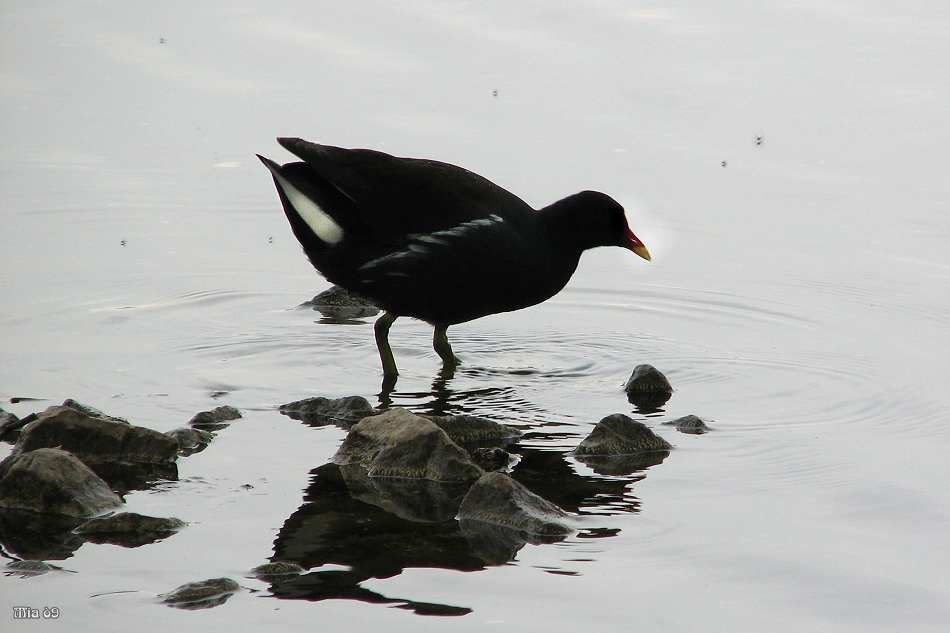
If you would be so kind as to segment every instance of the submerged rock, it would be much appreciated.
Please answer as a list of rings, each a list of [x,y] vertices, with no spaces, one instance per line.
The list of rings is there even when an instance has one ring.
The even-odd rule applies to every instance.
[[[671,397],[673,390],[672,386],[663,374],[649,363],[636,366],[624,386],[629,401],[642,410],[653,410],[665,404]]]
[[[536,495],[507,475],[497,472],[491,472],[486,474],[473,484],[463,500],[457,518],[475,520],[513,528],[537,535],[562,535],[571,533],[575,530],[564,521],[570,516],[555,505]]]
[[[98,543],[110,543],[127,547],[136,547],[154,542],[169,536],[187,524],[176,518],[149,517],[135,513],[124,512],[104,517],[100,517],[92,519],[75,528],[74,532],[80,534],[86,540]]]
[[[324,397],[314,397],[281,405],[279,409],[281,413],[295,419],[301,420],[315,426],[323,426],[329,424],[335,424],[347,429],[364,418],[379,413],[365,398],[358,396],[347,396],[331,400]]]
[[[366,417],[352,428],[332,460],[339,465],[362,464],[370,477],[402,477],[428,479],[439,481],[471,481],[480,477],[484,472],[472,462],[467,452],[454,443],[444,431],[431,421],[399,408],[395,408],[378,415]]]
[[[224,603],[234,593],[240,589],[240,585],[235,581],[229,578],[217,578],[198,582],[189,583],[180,586],[169,593],[160,595],[169,606],[184,609],[197,609],[210,608]]]
[[[119,462],[148,463],[167,463],[177,458],[179,446],[177,442],[163,433],[147,428],[134,426],[122,419],[105,415],[68,399],[63,406],[50,406],[25,427],[15,449],[15,453],[26,453],[41,448],[60,448],[71,453],[86,463]]]
[[[12,455],[0,465],[0,506],[32,510],[37,512],[59,514],[77,517],[88,517],[121,505],[122,501],[99,476],[75,456],[63,450],[52,448],[38,448],[31,451]]]
[[[674,426],[681,432],[687,434],[703,434],[711,430],[702,419],[694,415],[688,415],[674,420],[665,422],[662,424]]]
[[[208,411],[200,412],[193,417],[188,423],[192,427],[206,431],[213,431],[220,430],[229,426],[228,421],[242,418],[242,414],[237,408],[227,405]]]

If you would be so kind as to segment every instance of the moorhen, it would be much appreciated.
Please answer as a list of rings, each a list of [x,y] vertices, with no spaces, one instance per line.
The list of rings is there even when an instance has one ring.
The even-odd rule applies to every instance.
[[[649,261],[649,251],[628,227],[623,207],[604,193],[589,191],[577,193],[538,211],[510,192],[463,168],[432,160],[400,158],[377,151],[319,145],[296,138],[279,138],[278,143],[304,161],[281,165],[257,155],[272,174],[291,228],[314,267],[332,283],[369,298],[386,312],[375,323],[376,340],[385,377],[394,378],[398,373],[388,340],[389,327],[400,316],[416,317],[435,326],[433,346],[448,368],[458,363],[447,337],[447,327],[491,314],[520,309],[543,302],[561,290],[573,274],[583,251],[600,246],[623,246]]]

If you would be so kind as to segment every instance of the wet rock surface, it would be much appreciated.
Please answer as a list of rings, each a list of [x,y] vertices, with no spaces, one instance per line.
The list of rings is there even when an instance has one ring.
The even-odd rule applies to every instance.
[[[287,579],[301,574],[307,571],[302,567],[294,563],[278,561],[273,562],[260,565],[252,569],[251,571],[255,577],[271,581],[278,581]]]
[[[232,595],[240,589],[240,585],[235,581],[229,578],[216,578],[203,581],[187,583],[166,594],[160,596],[166,604],[178,608],[191,610],[209,608],[223,604]]]
[[[347,396],[331,400],[324,397],[313,397],[281,405],[279,409],[281,413],[295,419],[301,420],[313,426],[324,426],[330,424],[334,424],[347,429],[364,418],[379,413],[365,398],[358,396]]]
[[[565,520],[570,516],[558,507],[535,494],[507,475],[495,471],[485,475],[473,484],[463,500],[458,513],[459,518],[485,522],[512,528],[539,535],[562,535],[575,531]]]
[[[673,448],[666,440],[658,436],[642,423],[633,420],[626,415],[617,413],[606,417],[597,423],[589,435],[577,447],[574,451],[575,455],[625,455],[661,451],[668,451]]]
[[[668,456],[672,446],[643,424],[634,420],[623,414],[613,414],[602,419],[585,439],[574,449],[574,457],[592,468],[601,475],[626,475],[659,464]]]
[[[34,560],[20,560],[16,561],[10,561],[4,567],[23,578],[31,577],[41,575],[57,569],[56,567],[42,561]]]
[[[665,425],[675,426],[680,433],[691,434],[704,434],[711,430],[702,419],[694,415],[687,415],[671,421],[664,422]]]
[[[63,406],[50,406],[25,427],[15,449],[15,453],[26,453],[37,449],[55,447],[67,451],[87,463],[120,462],[147,463],[167,463],[177,458],[179,444],[165,434],[143,427],[134,426],[124,420],[105,415],[68,399]]]
[[[308,307],[320,312],[324,318],[324,322],[342,324],[360,323],[359,319],[375,316],[380,312],[379,308],[371,303],[369,299],[338,286],[334,286],[318,294],[309,301],[303,303],[300,307]]]
[[[187,424],[194,428],[206,431],[214,431],[221,430],[229,426],[229,422],[241,418],[242,416],[241,412],[233,406],[225,405],[212,410],[198,413]]]
[[[673,389],[666,377],[652,365],[642,364],[636,366],[624,385],[624,389],[627,394],[628,401],[637,406],[640,411],[647,412],[656,410],[668,401],[672,395]]]
[[[179,455],[184,456],[190,455],[204,450],[214,437],[213,433],[202,429],[187,427],[182,427],[164,433],[169,437],[176,441],[179,446]]]
[[[19,437],[19,430],[31,420],[22,420],[15,415],[0,408],[0,441],[12,443],[16,442]]]
[[[445,431],[452,441],[458,444],[489,443],[497,443],[506,444],[522,435],[521,431],[509,426],[484,418],[468,415],[427,416],[422,416],[431,421]]]
[[[429,479],[437,481],[473,481],[482,475],[483,471],[473,463],[468,453],[453,442],[441,428],[431,421],[400,408],[395,408],[378,415],[365,418],[351,428],[349,433],[332,460],[339,465],[361,464],[370,477],[396,477]]]
[[[497,447],[493,448],[478,448],[472,454],[472,459],[479,467],[488,472],[505,469],[511,462],[511,455],[503,449]]]
[[[28,452],[12,455],[0,465],[0,506],[77,517],[89,517],[120,505],[122,501],[101,478],[80,460],[68,452],[53,448],[40,448]]]

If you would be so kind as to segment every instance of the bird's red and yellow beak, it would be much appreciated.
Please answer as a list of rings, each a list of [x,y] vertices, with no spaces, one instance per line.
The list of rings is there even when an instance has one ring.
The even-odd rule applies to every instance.
[[[648,261],[650,261],[651,257],[647,249],[640,239],[635,236],[632,231],[628,228],[621,245]]]

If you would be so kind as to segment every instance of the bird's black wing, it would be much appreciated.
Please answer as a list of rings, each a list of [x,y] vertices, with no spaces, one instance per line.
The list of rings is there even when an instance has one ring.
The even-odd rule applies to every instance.
[[[315,144],[296,138],[280,138],[279,142],[352,200],[360,211],[362,221],[377,234],[398,239],[408,234],[423,234],[452,229],[463,224],[495,215],[517,221],[512,215],[533,212],[529,205],[513,194],[482,177],[460,167],[432,160],[398,158],[378,151],[362,149],[346,149]]]

